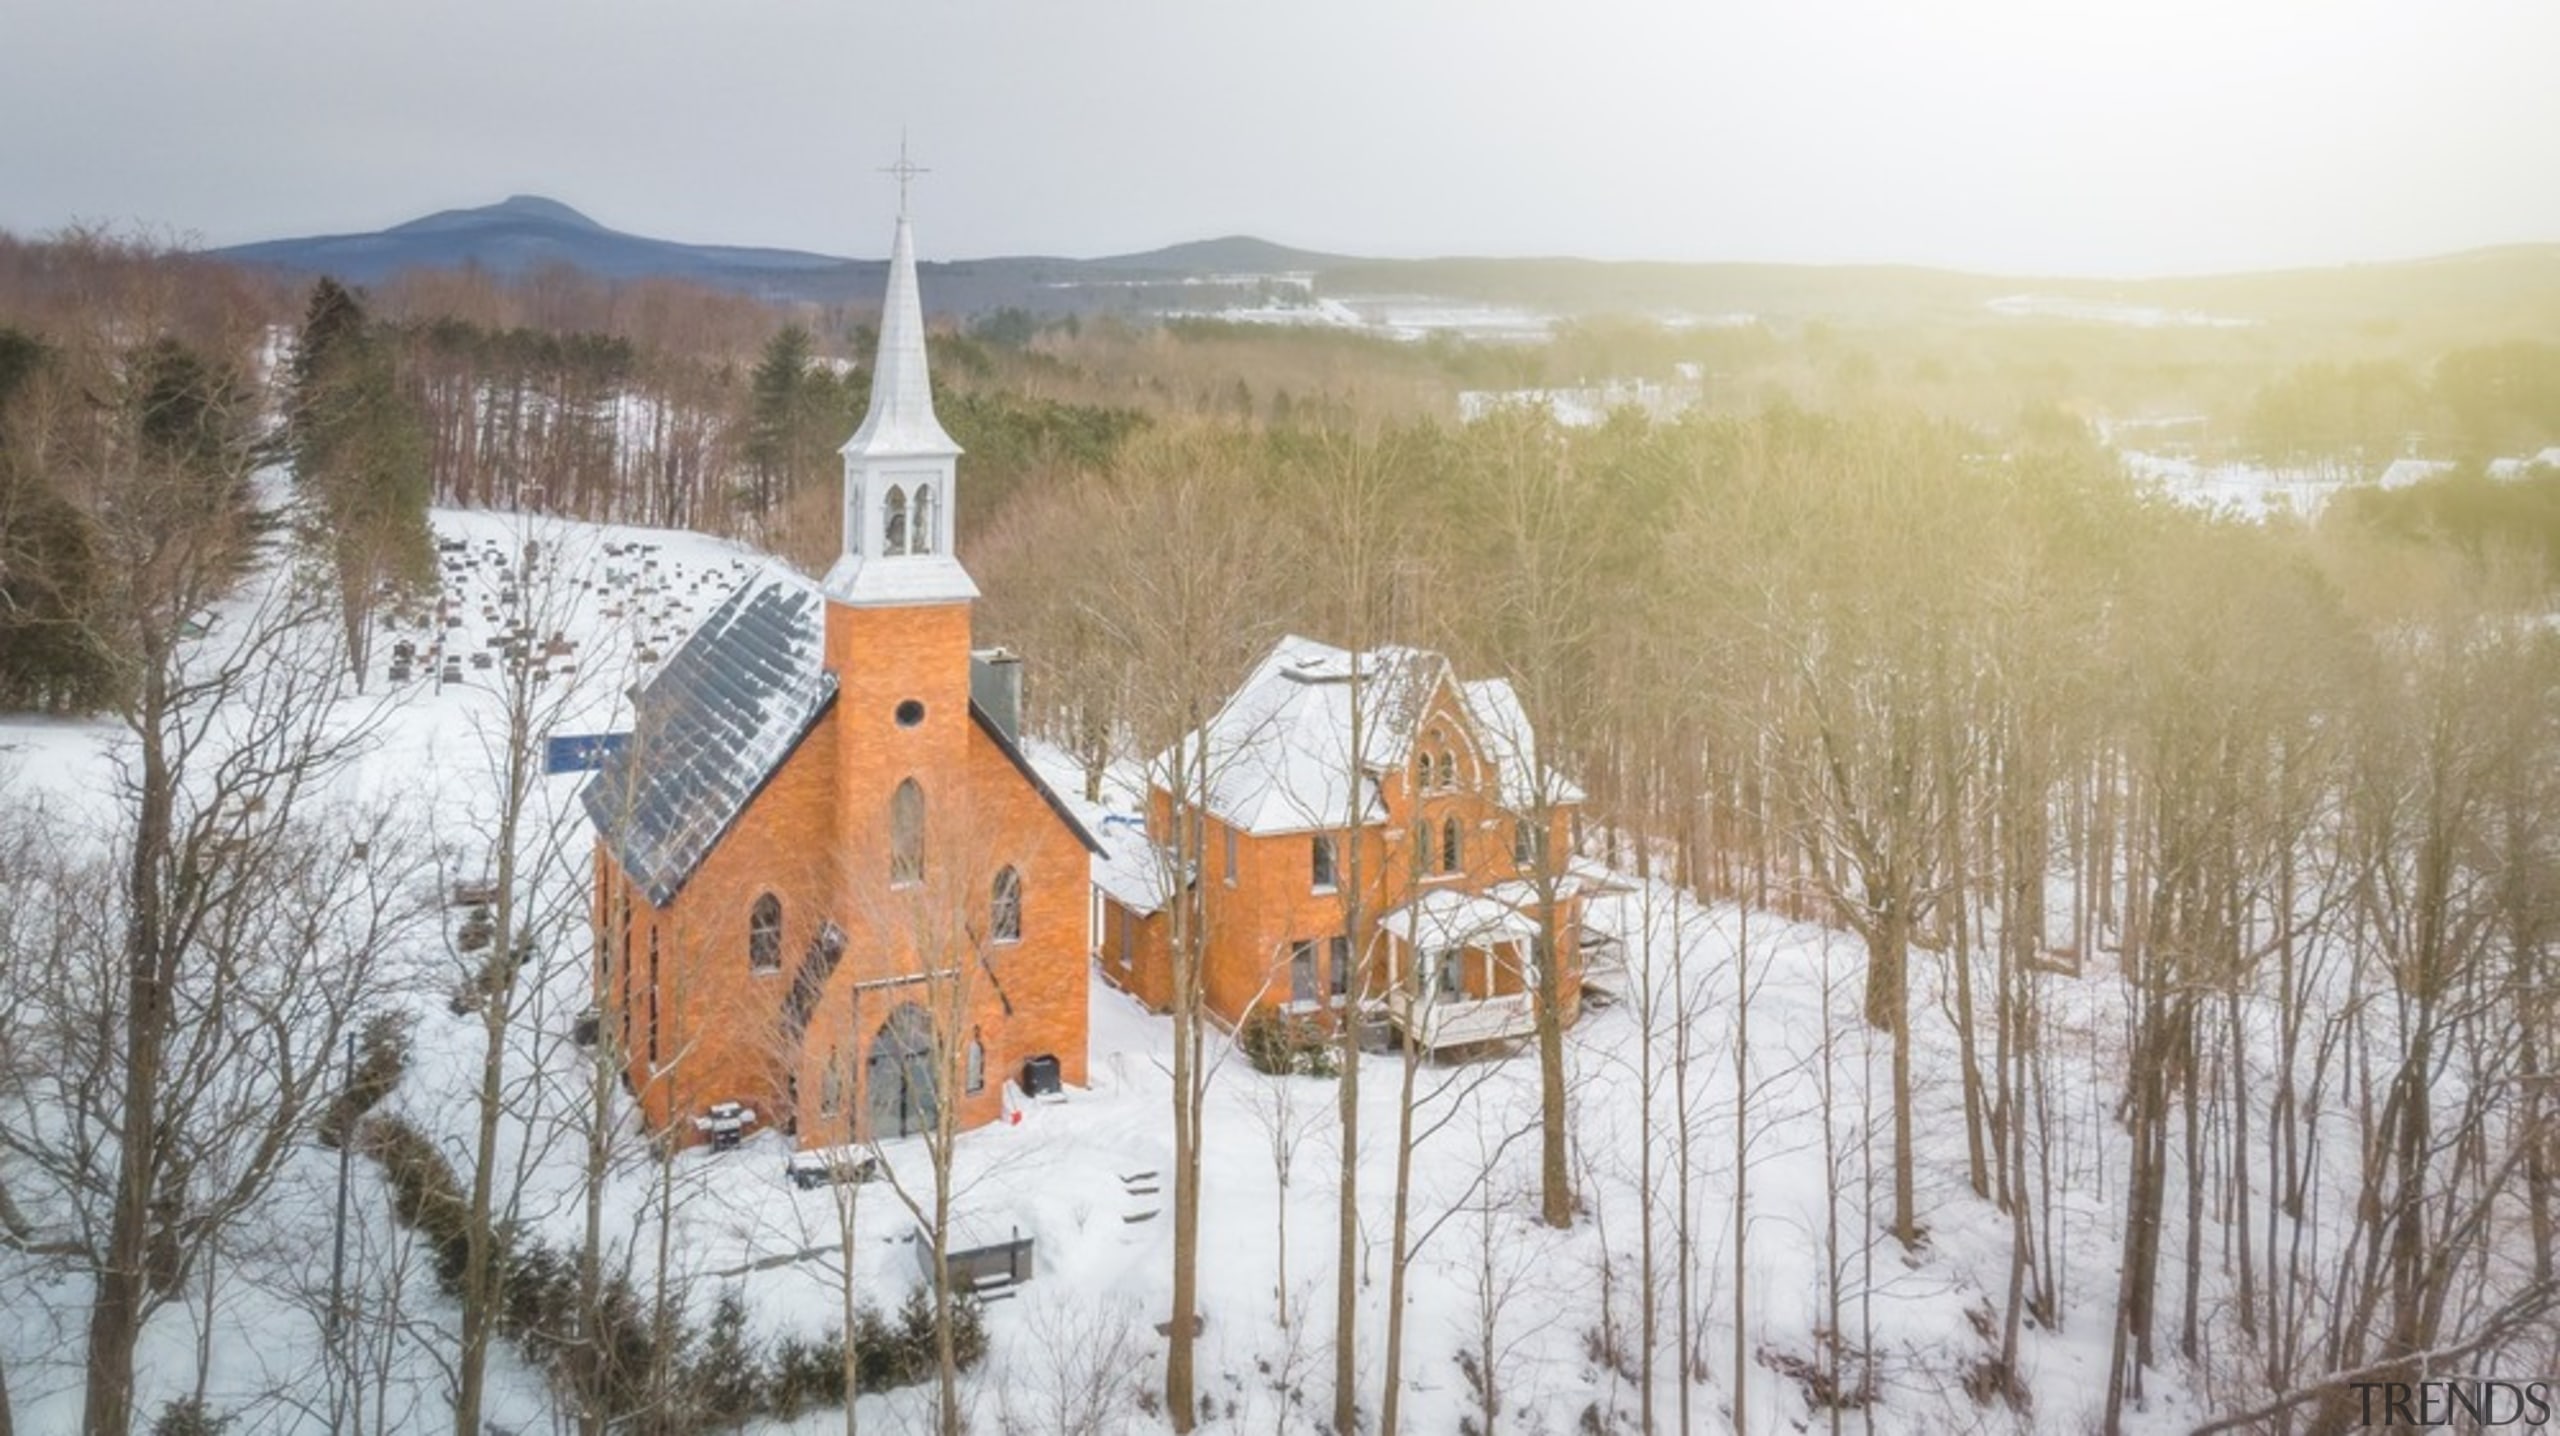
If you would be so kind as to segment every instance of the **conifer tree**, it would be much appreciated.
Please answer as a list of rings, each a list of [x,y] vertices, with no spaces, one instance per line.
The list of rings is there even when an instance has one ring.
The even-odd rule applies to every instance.
[[[313,552],[326,555],[335,578],[347,660],[360,685],[365,675],[372,617],[382,597],[414,591],[433,580],[433,546],[426,511],[431,489],[424,427],[417,406],[401,388],[391,347],[374,332],[356,296],[325,277],[314,286],[292,368],[285,443],[298,481],[312,501],[304,541]]]

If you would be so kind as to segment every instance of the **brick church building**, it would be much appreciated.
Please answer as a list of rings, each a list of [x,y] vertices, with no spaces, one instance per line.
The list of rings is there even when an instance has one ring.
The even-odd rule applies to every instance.
[[[934,414],[910,225],[902,212],[895,231],[868,414],[843,449],[842,553],[820,585],[775,567],[748,581],[713,612],[636,697],[632,738],[582,792],[598,834],[594,873],[600,1020],[651,1125],[690,1137],[714,1105],[738,1102],[808,1147],[892,1137],[923,1128],[948,1109],[965,1128],[995,1119],[1006,1083],[1030,1070],[1081,1085],[1086,1065],[1090,836],[1018,748],[1019,670],[1007,655],[971,651],[972,580],[951,552],[958,450]]]

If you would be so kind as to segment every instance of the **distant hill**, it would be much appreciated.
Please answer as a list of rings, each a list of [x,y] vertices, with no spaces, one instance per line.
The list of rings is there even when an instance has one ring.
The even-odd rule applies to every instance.
[[[1086,261],[1092,267],[1118,270],[1192,273],[1279,274],[1323,271],[1358,262],[1347,257],[1297,249],[1249,236],[1229,236],[1216,239],[1187,242],[1140,253]]]
[[[886,259],[858,259],[785,249],[690,244],[617,232],[556,199],[519,195],[490,206],[443,211],[375,232],[269,240],[211,251],[218,259],[300,275],[328,274],[351,283],[371,285],[406,270],[476,268],[510,279],[560,264],[608,281],[658,277],[691,281],[773,300],[865,304],[877,301]],[[1212,275],[1309,271],[1339,260],[1238,236],[1143,253],[1089,260],[1036,256],[922,263],[925,297],[936,312],[974,314],[1011,306],[1046,313],[1155,308],[1216,301],[1216,286],[1205,294],[1198,281]],[[1234,298],[1247,299],[1249,286],[1238,286]],[[1159,294],[1155,280],[1179,290]]]
[[[2523,245],[2413,261],[2247,274],[2128,280],[1996,276],[1915,267],[1601,261],[1567,258],[1372,259],[1302,250],[1249,236],[1230,236],[1098,259],[1024,256],[923,263],[925,297],[935,312],[968,316],[1011,307],[1042,314],[1211,310],[1270,301],[1262,276],[1313,275],[1316,292],[1331,299],[1401,294],[1515,307],[1552,314],[1641,313],[1871,321],[1996,317],[2060,323],[2357,323],[2468,320],[2560,332],[2560,245]],[[212,251],[217,258],[302,275],[327,273],[357,284],[376,283],[404,270],[476,267],[511,278],[561,264],[609,281],[667,276],[776,300],[864,306],[877,301],[884,262],[783,249],[689,244],[618,232],[553,199],[518,195],[486,207],[443,211],[377,232],[271,240]]]

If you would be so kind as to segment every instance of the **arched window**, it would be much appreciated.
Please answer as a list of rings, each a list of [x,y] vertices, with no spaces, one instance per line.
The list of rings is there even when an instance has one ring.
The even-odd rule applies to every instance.
[[[991,940],[1000,943],[1018,942],[1021,937],[1022,915],[1022,896],[1020,875],[1015,868],[1008,866],[997,872],[992,885]]]
[[[777,896],[769,892],[760,896],[751,907],[749,929],[751,970],[758,972],[779,971],[782,939],[782,918],[781,905]]]
[[[1444,747],[1438,755],[1438,769],[1437,786],[1443,790],[1454,790],[1457,786],[1457,770],[1454,754]]]
[[[913,778],[902,781],[893,794],[890,813],[891,833],[891,879],[893,886],[920,882],[923,875],[925,847],[925,801],[921,788]]]
[[[918,486],[915,492],[913,517],[910,529],[909,552],[917,554],[929,554],[936,551],[938,506],[935,487],[929,482]]]
[[[883,555],[895,556],[906,553],[908,546],[908,500],[905,488],[893,485],[888,489],[883,508]]]
[[[965,1054],[965,1068],[966,1092],[974,1094],[984,1090],[986,1078],[986,1054],[983,1041],[974,1029]]]
[[[1456,817],[1444,819],[1441,829],[1440,854],[1441,863],[1440,870],[1445,873],[1454,873],[1460,870],[1462,857],[1460,827]]]

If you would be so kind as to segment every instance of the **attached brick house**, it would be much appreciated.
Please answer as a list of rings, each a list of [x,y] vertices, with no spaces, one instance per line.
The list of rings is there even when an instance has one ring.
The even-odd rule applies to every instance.
[[[1007,655],[971,652],[972,581],[950,552],[958,451],[933,413],[910,228],[902,215],[895,234],[869,413],[845,447],[842,554],[821,585],[773,568],[725,600],[636,697],[633,739],[581,795],[599,834],[595,858],[598,1008],[650,1124],[688,1138],[713,1104],[741,1103],[811,1147],[893,1136],[923,1127],[949,1102],[963,1127],[996,1119],[1007,1079],[1045,1058],[1067,1084],[1085,1081],[1091,838],[1018,748],[1019,670]]]
[[[1171,1004],[1174,883],[1197,883],[1209,935],[1202,970],[1206,1006],[1230,1026],[1258,1011],[1327,1018],[1351,999],[1430,1049],[1456,1048],[1523,1037],[1533,1029],[1534,973],[1552,939],[1569,1021],[1578,1009],[1586,958],[1580,934],[1582,906],[1600,874],[1569,857],[1581,792],[1537,762],[1534,736],[1507,681],[1461,682],[1440,654],[1392,647],[1357,655],[1301,637],[1281,641],[1188,747],[1203,777],[1181,785],[1199,797],[1196,838],[1166,783],[1174,755],[1158,759],[1144,834],[1113,832],[1096,872],[1104,903],[1098,957],[1104,975],[1158,1008]],[[1353,755],[1355,691],[1362,732]]]

